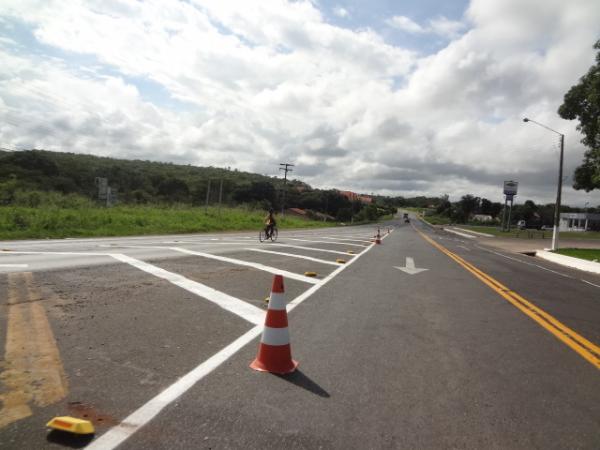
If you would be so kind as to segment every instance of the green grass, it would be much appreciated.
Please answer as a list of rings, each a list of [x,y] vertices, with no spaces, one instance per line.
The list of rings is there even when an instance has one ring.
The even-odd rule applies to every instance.
[[[206,214],[204,208],[143,206],[119,206],[112,208],[89,207],[73,208],[41,207],[37,208],[17,207],[0,207],[0,239],[58,238],[73,237],[118,236],[242,230],[261,230],[266,212],[239,208],[209,208]],[[331,226],[331,222],[314,221],[290,216],[277,217],[278,228],[305,228]]]
[[[555,253],[578,258],[592,261],[597,260],[595,261],[600,261],[600,249],[588,249],[568,248],[564,248],[555,251]]]
[[[427,215],[422,218],[433,225],[445,225],[449,223],[449,218],[442,216],[433,214],[431,215]]]

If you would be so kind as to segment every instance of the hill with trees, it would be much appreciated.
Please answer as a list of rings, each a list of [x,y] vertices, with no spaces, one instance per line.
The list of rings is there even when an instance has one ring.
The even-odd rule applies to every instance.
[[[361,220],[374,220],[378,217],[393,212],[398,201],[378,196],[372,204],[366,205],[358,201],[351,201],[338,191],[314,189],[298,180],[291,180],[284,184],[282,179],[237,170],[137,160],[118,159],[91,155],[37,150],[18,151],[0,151],[0,204],[34,207],[50,202],[64,203],[91,202],[98,198],[97,178],[106,178],[119,203],[125,205],[159,205],[180,204],[194,206],[217,203],[230,206],[249,205],[255,209],[282,208],[284,199],[286,208],[295,207],[321,213],[340,221]]]

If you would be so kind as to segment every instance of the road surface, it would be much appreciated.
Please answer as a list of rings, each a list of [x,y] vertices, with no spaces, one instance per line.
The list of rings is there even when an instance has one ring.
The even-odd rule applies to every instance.
[[[487,246],[424,226],[393,221],[382,225],[382,245],[372,244],[374,226],[281,232],[278,242],[259,244],[254,233],[2,242],[0,246],[0,348],[4,350],[0,379],[0,449],[86,448],[94,449],[381,448],[506,448],[529,449],[600,448],[600,277]],[[293,355],[300,363],[299,370],[288,377],[256,372],[248,368],[257,350],[273,273],[284,274]],[[94,438],[77,438],[45,430],[46,421],[61,414],[89,418],[97,426]],[[316,271],[317,278],[305,277],[306,271]]]

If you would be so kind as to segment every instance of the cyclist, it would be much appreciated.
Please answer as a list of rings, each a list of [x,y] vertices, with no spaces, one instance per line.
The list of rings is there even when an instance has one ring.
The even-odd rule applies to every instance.
[[[276,225],[276,221],[274,217],[274,211],[271,207],[271,209],[269,209],[269,213],[265,218],[265,229],[266,237],[268,240],[271,236]]]

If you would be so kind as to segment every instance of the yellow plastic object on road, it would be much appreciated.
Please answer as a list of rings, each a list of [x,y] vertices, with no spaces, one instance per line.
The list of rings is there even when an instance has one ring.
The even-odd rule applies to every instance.
[[[336,262],[340,264],[345,264],[346,262],[346,260],[339,258],[335,260],[337,261]]]
[[[317,275],[317,273],[315,272],[307,271],[309,272],[305,272],[304,275],[308,277],[316,277]]]
[[[355,254],[354,251],[348,250],[347,253],[351,255],[354,255]]]
[[[70,432],[76,434],[93,434],[95,431],[93,424],[90,421],[67,416],[63,416],[59,417],[55,417],[48,422],[46,426],[53,429],[63,431]]]

